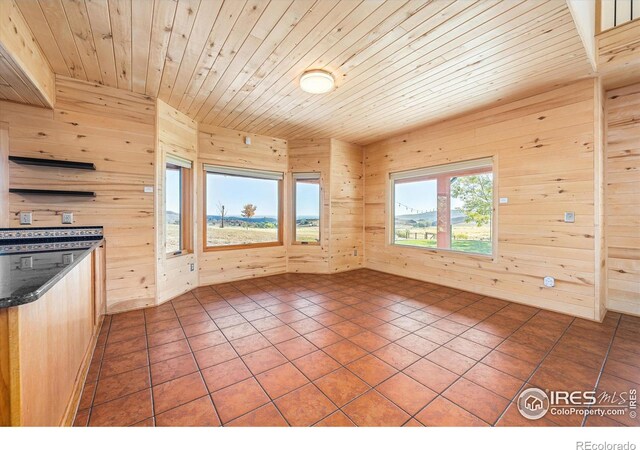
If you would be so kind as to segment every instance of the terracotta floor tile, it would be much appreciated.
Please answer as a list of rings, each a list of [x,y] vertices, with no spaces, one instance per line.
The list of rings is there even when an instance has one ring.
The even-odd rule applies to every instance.
[[[114,343],[108,344],[105,347],[103,359],[113,358],[114,357],[121,356],[128,353],[140,350],[143,350],[147,348],[147,341],[146,336],[142,336],[131,339]]]
[[[350,321],[344,321],[331,326],[328,328],[336,333],[345,338],[349,338],[366,330]]]
[[[453,351],[444,347],[441,347],[425,356],[427,359],[461,376],[477,362],[473,359]]]
[[[299,337],[277,344],[276,347],[287,359],[291,360],[296,359],[312,352],[313,352],[319,349],[303,337]]]
[[[313,320],[325,326],[330,326],[345,320],[344,318],[332,312],[328,312],[315,316]]]
[[[376,387],[375,389],[412,416],[422,409],[431,401],[437,397],[437,393],[414,380],[403,373],[398,373]]]
[[[441,393],[458,379],[458,375],[444,368],[425,359],[421,359],[404,370],[403,372],[417,381],[436,392]]]
[[[263,332],[275,328],[285,325],[284,323],[277,318],[273,316],[266,317],[256,320],[250,322],[258,331]]]
[[[340,363],[345,365],[367,354],[365,350],[346,340],[330,345],[323,350],[330,356]]]
[[[609,359],[606,363],[604,368],[604,372],[614,375],[620,378],[631,382],[636,384],[640,384],[640,367],[629,364],[619,361]],[[637,360],[640,360],[638,356]]]
[[[414,334],[410,334],[396,341],[395,343],[407,349],[408,350],[421,356],[424,356],[438,348],[439,344],[434,343],[426,339],[421,337]]]
[[[394,341],[401,338],[401,337],[406,336],[410,332],[401,328],[390,323],[386,323],[370,330],[375,333],[391,341]]]
[[[231,341],[231,344],[239,355],[243,355],[257,351],[271,346],[270,342],[260,334],[254,334]]]
[[[156,418],[156,426],[171,426],[194,427],[211,427],[220,426],[220,422],[209,396],[208,395],[160,414]]]
[[[90,412],[89,410],[86,410],[82,411],[78,411],[74,419],[73,423],[73,427],[85,427],[88,425],[88,421]]]
[[[283,325],[278,327],[264,331],[263,330],[262,335],[274,345],[294,338],[300,335],[288,325]]]
[[[184,339],[186,337],[182,329],[183,328],[176,328],[172,329],[166,330],[160,332],[148,335],[148,343],[149,347],[154,347],[176,341]]]
[[[394,343],[392,343],[375,351],[373,354],[377,357],[399,370],[402,370],[420,359],[420,356]]]
[[[485,357],[492,349],[484,346],[470,340],[465,339],[461,337],[457,337],[450,341],[443,346],[447,348],[456,351],[456,352],[473,359],[477,361]]]
[[[480,330],[472,328],[462,334],[461,337],[469,340],[486,347],[494,348],[504,340],[502,338]]]
[[[331,330],[327,329],[321,329],[307,334],[306,333],[305,338],[319,348],[323,348],[333,344],[342,340],[343,338],[339,335]]]
[[[194,352],[210,347],[221,344],[227,342],[227,341],[222,332],[218,330],[188,338],[188,341],[191,348]]]
[[[339,363],[322,351],[319,350],[292,361],[295,366],[305,375],[311,380],[315,380],[340,367]]]
[[[468,380],[461,378],[445,391],[441,394],[452,402],[470,412],[484,421],[490,424],[494,424],[509,404],[508,400]]]
[[[192,374],[181,377],[153,387],[154,409],[156,414],[158,414],[208,394],[204,382],[200,373],[192,373]]]
[[[438,397],[430,403],[414,417],[425,426],[446,427],[456,426],[461,427],[470,427],[487,426],[489,425],[477,417],[446,399],[442,397]]]
[[[149,365],[147,349],[124,354],[121,356],[111,358],[103,361],[100,371],[100,377],[102,378],[116,375]]]
[[[339,407],[341,407],[363,393],[370,389],[368,385],[352,373],[344,368],[340,369],[330,373],[315,381],[315,385],[332,401]]]
[[[212,320],[206,311],[201,311],[197,313],[185,316],[179,318],[181,325],[186,328],[187,326],[192,325],[203,322],[209,322]]]
[[[375,386],[398,372],[394,367],[386,363],[372,354],[369,354],[347,365],[347,368],[371,386]]]
[[[276,317],[286,324],[289,324],[296,321],[302,320],[307,318],[308,317],[304,314],[298,311],[293,310],[295,311],[284,312],[286,313],[277,314]]]
[[[349,340],[357,345],[370,352],[372,352],[387,345],[390,341],[375,333],[371,331],[365,331],[349,338]]]
[[[231,341],[237,339],[258,333],[258,332],[251,324],[247,323],[242,324],[233,326],[227,328],[223,328],[222,331],[226,338]]]
[[[356,425],[341,411],[336,411],[336,412],[327,417],[314,425],[314,426],[319,427],[352,427]]]
[[[496,351],[491,351],[482,361],[482,363],[486,364],[502,372],[504,372],[517,378],[524,381],[528,379],[535,369],[536,365],[527,361],[521,360],[512,356]]]
[[[410,317],[405,316],[393,320],[389,323],[402,329],[406,331],[413,332],[417,331],[425,326],[425,324],[419,321],[410,318]]]
[[[423,427],[423,425],[415,419],[413,418],[411,419],[403,425],[401,426],[404,427]]]
[[[556,426],[558,425],[544,417],[536,420],[531,420],[524,417],[519,411],[515,403],[511,403],[504,414],[498,420],[495,425],[498,426],[523,427],[528,427],[532,426],[539,427],[547,427]]]
[[[183,327],[184,332],[187,337],[191,337],[207,333],[218,330],[218,328],[211,319],[203,322],[200,322],[189,325]]]
[[[262,373],[256,376],[256,379],[271,398],[275,399],[296,389],[310,382],[292,363],[287,363]]]
[[[462,334],[469,329],[469,327],[446,319],[440,319],[440,320],[432,323],[429,325],[436,328],[449,333],[456,335]]]
[[[435,343],[442,345],[448,342],[456,337],[456,335],[440,329],[431,326],[427,326],[415,332],[415,334],[428,340]]]
[[[236,352],[229,343],[225,343],[194,352],[194,355],[201,370],[211,366],[236,358],[238,356]]]
[[[247,355],[242,356],[242,359],[254,375],[258,374],[285,363],[287,360],[275,347],[269,347]]]
[[[358,426],[400,426],[409,420],[410,416],[394,404],[377,392],[372,390],[356,399],[341,410]]]
[[[141,368],[109,377],[99,379],[94,398],[94,405],[101,404],[150,387],[149,368],[145,366]]]
[[[178,328],[182,327],[179,321],[176,317],[175,319],[171,319],[152,323],[146,325],[146,331],[148,335],[153,334],[170,329]]]
[[[252,375],[240,357],[231,360],[212,366],[202,370],[202,374],[206,384],[211,393],[251,377]]]
[[[135,338],[136,337],[143,336],[147,333],[144,324],[118,330],[110,330],[107,340],[107,344],[118,342]]]
[[[296,322],[291,323],[289,326],[299,334],[306,334],[324,328],[322,324],[311,318],[307,318]]]
[[[467,372],[463,377],[509,400],[511,400],[524,384],[522,380],[507,374],[482,363],[478,363]]]
[[[152,364],[177,357],[192,352],[185,338],[182,340],[173,342],[154,347],[149,349],[149,359]]]
[[[277,409],[272,403],[269,403],[230,422],[225,426],[248,427],[286,427],[288,424]]]
[[[336,406],[313,384],[308,384],[274,401],[276,405],[290,425],[295,426],[308,426],[313,424],[324,418],[336,410]]]
[[[198,371],[198,367],[192,354],[191,353],[153,364],[151,367],[151,379],[154,386]]]
[[[213,400],[219,415],[224,424],[251,411],[269,402],[269,398],[254,378],[250,378],[215,392],[211,394]]]
[[[127,426],[132,425],[152,416],[153,412],[150,388],[125,396],[92,408],[89,426]]]

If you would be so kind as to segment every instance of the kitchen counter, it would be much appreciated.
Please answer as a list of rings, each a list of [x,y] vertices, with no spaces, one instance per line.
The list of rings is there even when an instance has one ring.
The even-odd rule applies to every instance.
[[[102,227],[83,227],[77,228],[15,229],[0,229],[0,308],[4,308],[23,305],[37,300],[99,246],[103,245]]]

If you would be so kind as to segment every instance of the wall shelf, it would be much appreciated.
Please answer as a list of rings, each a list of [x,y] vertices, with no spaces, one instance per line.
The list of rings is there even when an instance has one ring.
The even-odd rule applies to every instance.
[[[56,190],[37,189],[17,188],[10,188],[8,192],[18,194],[37,195],[60,196],[89,197],[94,197],[96,196],[95,192],[87,191]]]
[[[9,156],[9,160],[18,164],[60,168],[76,169],[85,170],[96,170],[95,165],[91,163],[72,161],[65,161],[37,158],[14,156]]]

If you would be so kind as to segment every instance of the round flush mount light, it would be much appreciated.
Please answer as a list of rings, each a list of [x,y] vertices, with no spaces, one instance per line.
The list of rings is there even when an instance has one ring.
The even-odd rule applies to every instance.
[[[327,71],[321,70],[310,70],[303,74],[300,79],[300,86],[303,91],[313,94],[321,94],[329,92],[334,88],[335,82],[333,75]]]

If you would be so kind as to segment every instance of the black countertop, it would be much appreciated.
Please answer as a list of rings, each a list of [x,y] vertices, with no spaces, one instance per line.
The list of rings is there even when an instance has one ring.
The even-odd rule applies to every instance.
[[[81,227],[74,228],[4,229],[0,229],[0,308],[14,307],[36,301],[96,248],[104,244],[101,227]]]

